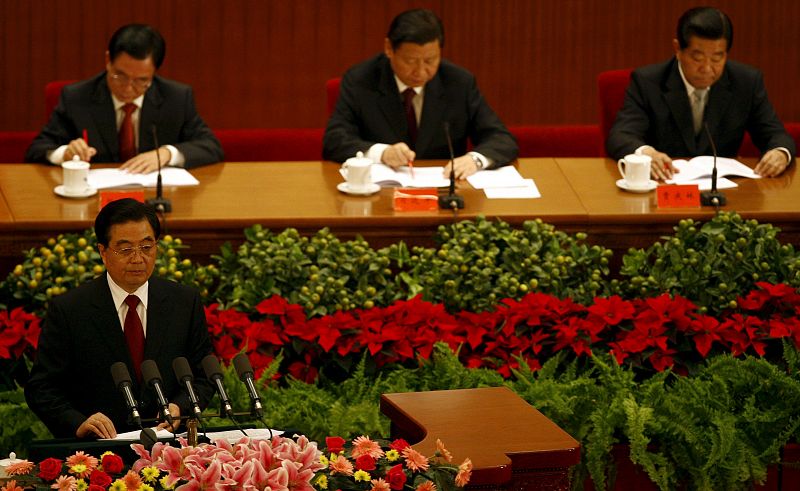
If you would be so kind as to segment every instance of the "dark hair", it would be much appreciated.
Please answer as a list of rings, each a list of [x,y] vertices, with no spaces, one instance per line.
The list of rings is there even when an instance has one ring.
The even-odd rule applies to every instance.
[[[146,219],[149,223],[157,240],[160,235],[160,223],[153,207],[131,198],[124,198],[122,199],[113,201],[105,205],[96,217],[94,227],[98,243],[108,248],[110,237],[110,229],[114,225],[131,222],[138,222]]]
[[[438,40],[441,48],[444,46],[444,29],[441,21],[432,11],[425,9],[413,9],[401,13],[395,17],[390,25],[387,36],[394,51],[403,43],[408,42],[421,45]]]
[[[677,38],[679,43],[680,49],[685,49],[689,44],[690,37],[695,36],[703,39],[716,40],[724,38],[727,42],[726,50],[730,50],[733,42],[733,28],[729,17],[723,12],[718,9],[710,7],[696,7],[687,11],[680,17],[677,27]]]
[[[166,45],[164,39],[158,31],[151,26],[143,24],[128,24],[118,29],[112,36],[109,42],[108,48],[109,56],[112,61],[120,54],[124,52],[136,59],[141,60],[151,57],[156,69],[159,69],[165,57],[166,49]]]

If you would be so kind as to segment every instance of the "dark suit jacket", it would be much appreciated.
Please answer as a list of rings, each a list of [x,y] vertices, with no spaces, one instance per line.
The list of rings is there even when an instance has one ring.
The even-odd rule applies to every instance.
[[[632,74],[623,105],[605,143],[608,155],[617,160],[633,152],[642,145],[650,145],[674,158],[713,154],[704,130],[698,137],[694,135],[690,102],[678,68],[678,61],[674,57],[669,61],[636,69]],[[762,153],[778,147],[785,147],[795,156],[795,142],[785,130],[768,99],[761,72],[754,68],[734,61],[727,61],[722,76],[711,88],[704,116],[720,156],[737,157],[745,131],[749,132],[755,145]]]
[[[50,119],[28,148],[25,158],[28,162],[47,162],[46,153],[81,137],[84,129],[88,131],[88,141],[98,152],[92,162],[119,162],[118,136],[114,106],[106,81],[106,72],[102,72],[95,77],[63,87],[59,103],[52,113]],[[186,156],[185,168],[222,161],[224,157],[220,143],[203,121],[196,111],[191,87],[156,76],[146,92],[140,113],[139,130],[139,153],[155,149],[151,127],[156,126],[159,145],[169,144],[174,146]]]
[[[471,73],[443,59],[436,76],[425,85],[424,100],[415,150],[418,159],[449,159],[450,155],[443,128],[443,122],[449,122],[455,156],[463,155],[467,150],[467,139],[471,140],[474,150],[493,160],[496,166],[507,164],[517,157],[518,149],[515,139],[484,100]],[[402,98],[398,90],[388,58],[381,54],[348,70],[342,80],[336,108],[328,123],[324,136],[323,155],[325,159],[341,162],[356,155],[358,151],[366,152],[375,143],[392,144],[409,140]]]
[[[112,364],[119,361],[126,362],[133,381],[133,393],[139,403],[141,418],[155,418],[158,408],[154,391],[137,383],[120,320],[114,306],[106,275],[102,276],[52,300],[39,340],[37,354],[25,392],[27,403],[56,437],[75,437],[76,430],[85,419],[96,412],[102,412],[114,422],[117,432],[138,429],[128,424],[128,412],[121,393],[114,384],[110,370]],[[182,355],[188,359],[195,377],[194,386],[203,406],[212,398],[213,390],[201,367],[201,359],[212,351],[199,294],[194,289],[152,276],[149,281],[146,337],[144,358],[155,360],[160,371],[166,398],[180,407],[182,416],[191,414],[188,395],[178,382],[172,370],[172,360]]]

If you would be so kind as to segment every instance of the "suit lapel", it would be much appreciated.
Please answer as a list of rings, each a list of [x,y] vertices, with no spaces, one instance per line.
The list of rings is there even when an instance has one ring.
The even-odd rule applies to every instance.
[[[162,286],[151,278],[148,284],[147,328],[145,343],[144,359],[158,359],[160,348],[170,340],[167,337],[168,327],[166,317],[164,313],[168,311],[169,307],[168,302],[168,296]]]
[[[416,151],[417,155],[424,155],[426,150],[434,139],[434,137],[438,132],[443,131],[442,127],[443,115],[446,108],[445,99],[445,95],[441,80],[438,75],[425,85],[423,108],[419,128],[417,140]]]
[[[685,86],[678,70],[678,61],[674,58],[669,76],[665,83],[665,101],[670,111],[687,149],[690,155],[694,155],[696,148],[696,142],[693,125],[692,113]]]
[[[396,83],[389,63],[388,58],[384,58],[383,67],[380,74],[378,104],[389,126],[395,134],[396,140],[407,142],[409,141],[407,124],[402,101],[398,92]]]
[[[155,146],[152,134],[152,126],[158,128],[158,124],[160,120],[160,111],[163,100],[162,94],[159,89],[160,85],[157,78],[154,78],[153,83],[146,93],[140,114],[139,129],[139,153],[152,150],[156,147]]]
[[[99,77],[94,89],[92,96],[92,104],[90,108],[91,116],[107,152],[98,149],[99,153],[107,153],[110,159],[117,162],[119,159],[118,138],[116,126],[116,120],[113,102],[106,81],[105,75]]]

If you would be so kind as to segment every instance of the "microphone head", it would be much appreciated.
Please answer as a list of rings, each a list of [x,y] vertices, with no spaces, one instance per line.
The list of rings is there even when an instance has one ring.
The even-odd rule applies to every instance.
[[[240,353],[233,358],[233,364],[238,375],[243,382],[247,376],[253,377],[253,370],[251,365],[249,359],[245,353]]]
[[[125,384],[132,385],[132,382],[129,371],[126,364],[123,362],[115,362],[111,367],[111,372],[112,378],[116,387],[119,388]]]
[[[216,378],[222,378],[223,376],[221,366],[216,356],[212,354],[210,354],[203,358],[201,363],[205,374],[208,379],[212,380]]]
[[[143,428],[140,433],[140,441],[146,450],[151,450],[154,445],[158,440],[156,434],[152,428]]]
[[[173,360],[172,366],[177,379],[182,383],[187,381],[192,382],[194,379],[188,360],[184,357],[178,357]]]
[[[147,384],[161,383],[162,381],[159,369],[156,363],[152,360],[148,359],[143,361],[141,365],[142,378]]]

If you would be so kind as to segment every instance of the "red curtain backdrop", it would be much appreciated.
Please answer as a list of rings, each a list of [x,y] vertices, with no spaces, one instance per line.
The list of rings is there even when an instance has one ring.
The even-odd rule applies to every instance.
[[[50,80],[85,78],[103,69],[106,42],[116,27],[129,22],[154,23],[167,38],[167,56],[161,74],[193,85],[201,114],[213,128],[270,127],[322,127],[326,120],[324,82],[341,74],[348,66],[379,51],[392,16],[407,8],[423,6],[435,10],[444,20],[446,36],[445,56],[475,72],[486,97],[507,124],[594,124],[598,122],[596,76],[600,71],[657,62],[671,56],[671,44],[678,15],[695,1],[650,2],[639,0],[438,0],[434,1],[378,0],[63,0],[0,0],[0,130],[35,130],[44,123],[43,87]],[[758,66],[764,71],[767,89],[783,121],[800,121],[800,95],[796,89],[800,78],[800,3],[795,0],[721,0],[715,3],[731,16],[736,32],[731,58]]]

